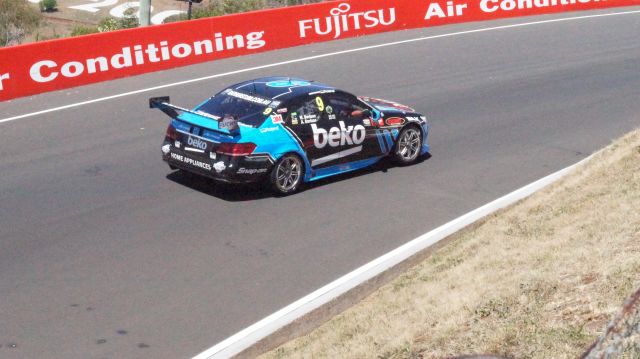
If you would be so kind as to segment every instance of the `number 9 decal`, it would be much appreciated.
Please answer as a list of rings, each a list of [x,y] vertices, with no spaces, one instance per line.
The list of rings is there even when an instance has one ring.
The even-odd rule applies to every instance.
[[[325,108],[324,102],[323,102],[322,98],[318,96],[317,98],[316,96],[316,103],[320,112],[323,112]]]

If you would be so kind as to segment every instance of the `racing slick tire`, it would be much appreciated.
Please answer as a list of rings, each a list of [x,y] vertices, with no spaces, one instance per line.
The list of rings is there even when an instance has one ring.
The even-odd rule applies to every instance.
[[[279,195],[289,195],[298,191],[303,181],[304,169],[303,162],[297,155],[291,154],[287,154],[278,160],[274,166],[269,177],[272,189]]]
[[[410,125],[402,129],[398,137],[393,154],[393,158],[399,165],[408,165],[414,163],[419,157],[422,147],[422,134],[420,130],[417,126]]]

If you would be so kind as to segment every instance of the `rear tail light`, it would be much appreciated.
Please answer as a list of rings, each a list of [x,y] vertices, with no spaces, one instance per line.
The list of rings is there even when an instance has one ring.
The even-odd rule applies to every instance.
[[[178,134],[175,128],[171,125],[169,125],[166,132],[166,135],[165,135],[168,140],[174,141],[177,139],[178,135]]]
[[[253,143],[221,143],[216,150],[216,152],[224,155],[235,156],[245,156],[250,155],[254,151],[257,146]]]

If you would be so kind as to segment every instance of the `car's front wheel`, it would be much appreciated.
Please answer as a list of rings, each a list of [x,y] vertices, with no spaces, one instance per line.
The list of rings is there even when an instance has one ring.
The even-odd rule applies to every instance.
[[[407,165],[415,162],[419,155],[422,147],[422,135],[420,130],[414,126],[410,126],[403,129],[399,135],[394,154],[394,159],[402,165]]]
[[[287,154],[277,161],[272,170],[270,177],[271,186],[275,192],[281,195],[286,195],[294,193],[300,188],[303,177],[303,165],[301,160],[298,156],[291,154]]]

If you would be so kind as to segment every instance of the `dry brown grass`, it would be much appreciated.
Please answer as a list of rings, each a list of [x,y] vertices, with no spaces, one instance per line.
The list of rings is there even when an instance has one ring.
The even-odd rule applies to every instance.
[[[592,160],[564,179],[527,199],[489,218],[481,226],[458,233],[449,245],[437,251],[425,261],[309,334],[266,354],[262,358],[438,358],[466,354],[490,353],[515,358],[575,358],[582,354],[604,329],[609,319],[640,283],[640,129],[624,137],[594,156]]]

